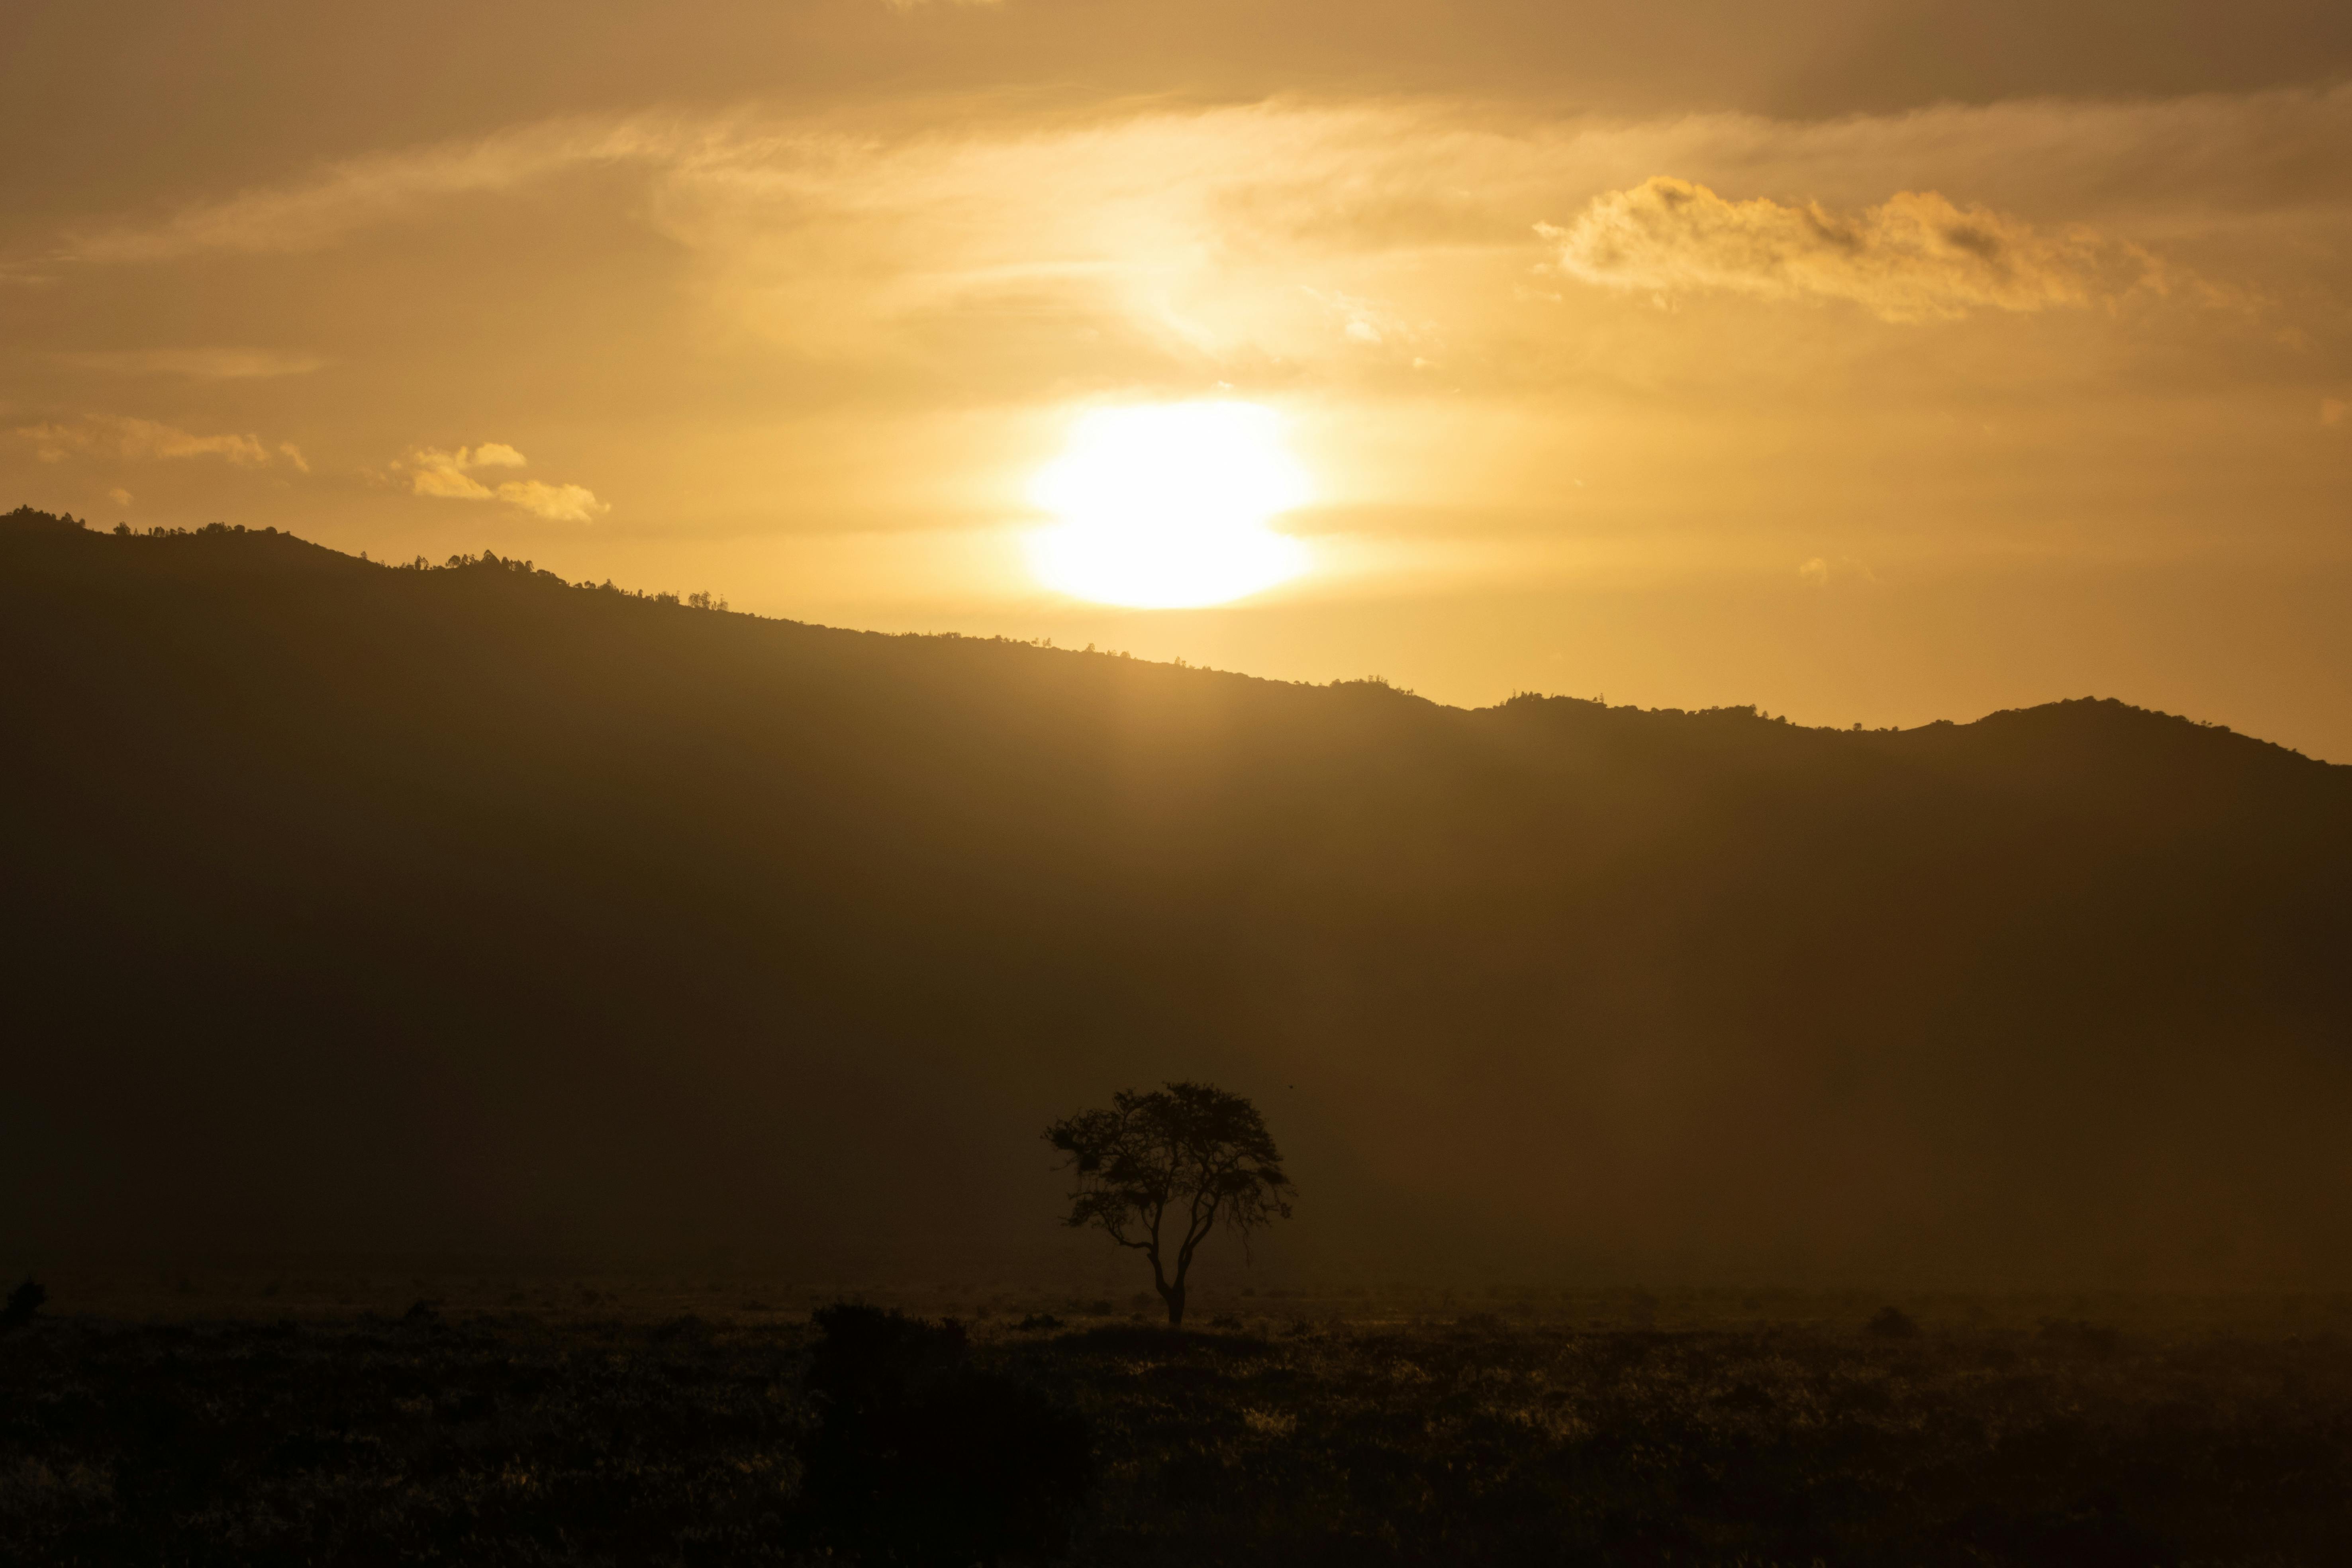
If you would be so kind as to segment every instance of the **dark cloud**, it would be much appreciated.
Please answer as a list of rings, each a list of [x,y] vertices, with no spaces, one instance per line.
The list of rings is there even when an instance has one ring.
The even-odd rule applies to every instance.
[[[1654,7],[1527,0],[1201,0],[1177,8],[1151,0],[1003,0],[1003,4],[894,6],[884,0],[706,5],[688,12],[639,0],[488,5],[432,0],[394,8],[323,7],[283,0],[190,7],[163,0],[34,0],[0,20],[0,136],[11,149],[0,191],[17,217],[53,216],[191,184],[225,191],[281,171],[289,147],[330,159],[555,116],[781,97],[806,106],[942,92],[1096,99],[1144,93],[1216,98],[1291,91],[1468,94],[1626,113],[1729,110],[1811,118],[2022,97],[2143,97],[2337,81],[2352,72],[2352,8],[2316,0],[2251,0],[2240,5],[1826,0],[1765,6],[1719,0]]]

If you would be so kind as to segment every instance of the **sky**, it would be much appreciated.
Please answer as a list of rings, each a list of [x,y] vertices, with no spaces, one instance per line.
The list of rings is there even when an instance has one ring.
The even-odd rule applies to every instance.
[[[0,24],[0,499],[142,528],[230,521],[395,561],[494,550],[575,578],[724,595],[735,609],[853,626],[1055,639],[1299,680],[1377,677],[1466,706],[1535,689],[1660,708],[1751,704],[1809,724],[1909,725],[2071,696],[2113,696],[2352,761],[2352,7],[2284,0],[2231,5],[1851,0],[1604,5],[1539,0],[766,0],[760,4],[25,3]],[[1056,527],[1121,528],[1201,475],[1202,454],[1151,432],[1244,428],[1286,477],[1249,516],[1200,518],[1202,539],[1247,530],[1291,574],[1224,604],[1173,609],[1093,602],[1037,543]],[[1073,513],[1058,473],[1128,473]]]

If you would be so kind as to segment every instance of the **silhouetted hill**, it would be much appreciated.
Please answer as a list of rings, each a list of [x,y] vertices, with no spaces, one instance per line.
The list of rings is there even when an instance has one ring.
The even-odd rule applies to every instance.
[[[2343,1133],[2352,1105],[2352,773],[2212,727],[2091,700],[1898,732],[1810,731],[1740,710],[1655,713],[1538,697],[1465,712],[1369,682],[1315,688],[1014,643],[835,631],[568,584],[512,562],[388,568],[266,531],[102,536],[19,513],[0,524],[0,720],[7,732],[9,1091],[0,1098],[0,1241],[52,1249],[564,1249],[668,1255],[724,1244],[768,1257],[1037,1255],[1054,1247],[1044,1122],[1125,1084],[1202,1077],[1258,1098],[1303,1188],[1293,1255],[1550,1275],[1828,1276],[1878,1272],[2093,1280],[2342,1280],[2352,1202]]]

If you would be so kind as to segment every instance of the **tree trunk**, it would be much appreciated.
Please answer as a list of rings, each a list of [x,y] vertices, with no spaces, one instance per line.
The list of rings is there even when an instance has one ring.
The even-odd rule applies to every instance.
[[[1174,1285],[1161,1287],[1160,1291],[1168,1311],[1170,1327],[1181,1328],[1184,1310],[1186,1292],[1184,1284],[1181,1280]]]

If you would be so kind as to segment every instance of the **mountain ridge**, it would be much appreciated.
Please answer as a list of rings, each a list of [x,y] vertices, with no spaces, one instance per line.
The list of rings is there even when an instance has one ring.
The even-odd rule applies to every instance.
[[[478,556],[457,555],[436,564],[420,556],[408,563],[378,562],[335,550],[272,528],[250,530],[219,521],[196,528],[98,531],[68,513],[47,513],[22,504],[12,513],[0,514],[0,537],[79,535],[87,539],[247,541],[247,547],[278,553],[274,564],[299,564],[324,571],[444,572],[471,567],[513,571],[541,584],[617,595],[676,608],[685,604],[680,595],[617,589],[610,583],[572,582],[527,560],[504,560],[487,551]],[[2352,768],[2312,758],[2283,743],[2237,731],[2230,726],[2093,695],[1990,711],[1975,720],[1937,719],[1906,729],[1793,724],[1750,703],[1705,709],[1646,708],[1551,693],[1520,692],[1486,709],[1441,703],[1380,678],[1291,680],[1189,663],[1179,658],[1162,667],[1292,688],[1383,690],[1454,711],[1477,714],[1531,701],[1571,705],[1573,710],[1691,718],[1748,716],[1816,734],[1895,733],[2011,721],[2016,716],[2093,706],[2217,732],[2325,767]],[[1132,656],[1111,650],[1061,648],[1050,642],[956,633],[881,633],[732,610],[720,605],[715,612],[759,623],[857,637],[967,642],[1044,649],[1067,655],[1128,660]]]
[[[1060,1258],[1034,1127],[1121,1084],[1202,1076],[1259,1096],[1307,1192],[1286,1256],[1369,1267],[1653,1278],[1911,1276],[2228,1282],[2336,1279],[2347,1206],[2331,1119],[2352,1106],[2352,997],[2337,974],[2352,880],[2352,772],[2215,727],[2089,699],[1893,731],[1810,729],[1741,710],[1641,710],[1552,697],[1452,709],[1374,682],[1307,685],[993,639],[852,632],[663,603],[482,556],[428,570],[371,563],[266,531],[108,535],[18,525],[0,528],[0,698],[20,756],[5,783],[19,876],[12,989],[37,1047],[0,1127],[12,1238],[26,1246],[653,1250],[727,1244],[814,1258],[953,1247],[1029,1259]]]

